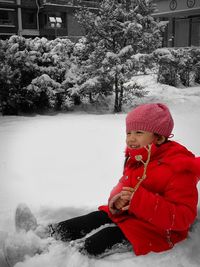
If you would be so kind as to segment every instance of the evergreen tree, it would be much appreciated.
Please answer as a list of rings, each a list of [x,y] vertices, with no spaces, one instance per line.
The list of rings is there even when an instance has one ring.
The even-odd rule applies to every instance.
[[[161,45],[161,32],[164,28],[165,25],[161,22],[157,22],[151,15],[155,8],[151,0],[139,0],[135,1],[131,0],[123,0],[119,1],[113,0],[102,0],[99,6],[99,9],[93,12],[86,8],[81,8],[77,15],[78,20],[85,32],[86,39],[84,52],[81,56],[80,66],[85,70],[83,71],[85,80],[81,87],[82,92],[85,84],[88,91],[87,79],[90,78],[93,82],[93,86],[90,86],[91,93],[96,91],[99,86],[95,87],[95,81],[98,86],[100,82],[105,81],[114,88],[115,96],[115,104],[114,111],[117,112],[121,111],[124,88],[124,84],[131,73],[138,70],[136,62],[133,56],[139,53],[150,53]]]

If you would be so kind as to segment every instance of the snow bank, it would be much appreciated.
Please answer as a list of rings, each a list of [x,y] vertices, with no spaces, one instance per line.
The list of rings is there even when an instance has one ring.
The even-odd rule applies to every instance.
[[[15,264],[15,267],[41,267],[45,266],[52,267],[81,267],[79,266],[88,267],[131,267],[129,266],[138,267],[166,267],[170,266],[177,267],[195,267],[199,266],[200,262],[200,249],[199,245],[200,237],[200,223],[198,223],[190,234],[190,238],[178,245],[172,250],[167,252],[156,254],[152,253],[145,256],[135,257],[132,252],[116,253],[112,255],[102,258],[97,259],[88,257],[79,253],[76,248],[60,242],[52,242],[43,253],[39,253],[32,257],[30,251],[28,251],[29,255],[25,259],[23,262],[19,262]],[[18,236],[15,242],[18,241],[18,248],[23,244],[29,245],[29,250],[31,247],[33,252],[38,247],[44,246],[44,241],[38,242],[32,233],[28,233],[26,238]],[[19,244],[19,241],[24,242]]]
[[[20,202],[26,202],[36,215],[39,223],[45,223],[59,221],[83,214],[95,209],[101,204],[106,203],[110,191],[121,176],[123,165],[123,153],[125,146],[125,114],[94,115],[79,113],[69,113],[52,116],[18,117],[0,117],[0,153],[1,157],[0,166],[0,232],[0,254],[0,267],[6,267],[2,251],[3,240],[6,238],[5,231],[10,232],[10,235],[14,234],[14,213],[16,205]],[[44,252],[26,258],[24,262],[18,262],[14,267],[41,267],[45,266],[52,267],[113,267],[127,267],[131,266],[144,267],[152,266],[167,267],[196,267],[200,265],[200,225],[198,221],[190,234],[189,239],[179,244],[172,250],[164,253],[156,254],[152,253],[145,256],[135,257],[132,252],[118,253],[106,257],[102,259],[94,259],[80,254],[75,248],[59,242],[52,242]],[[155,102],[160,101],[168,104],[171,109],[175,121],[174,140],[181,142],[198,155],[200,155],[199,131],[200,101],[200,87],[185,88],[179,89],[166,85],[156,84],[154,76],[136,76],[129,82],[137,82],[144,86],[149,91],[148,95],[134,102],[132,106],[145,102]],[[32,243],[35,237],[30,234],[26,236],[19,236],[13,240],[19,244],[22,239],[36,247],[47,241],[38,239]],[[9,238],[11,243],[13,239]]]

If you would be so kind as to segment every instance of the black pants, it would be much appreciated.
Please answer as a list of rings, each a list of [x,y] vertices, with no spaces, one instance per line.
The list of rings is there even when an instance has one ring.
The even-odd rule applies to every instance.
[[[108,216],[106,212],[100,211],[96,211],[83,216],[77,217],[64,221],[52,226],[54,231],[53,236],[59,237],[63,241],[70,241],[82,238],[92,231],[106,224],[106,226],[101,229],[93,234],[92,234],[85,238],[83,246],[81,250],[86,253],[95,256],[102,254],[106,251],[110,249],[115,245],[122,243],[128,243],[128,242],[124,235],[118,226],[113,224],[112,220]]]

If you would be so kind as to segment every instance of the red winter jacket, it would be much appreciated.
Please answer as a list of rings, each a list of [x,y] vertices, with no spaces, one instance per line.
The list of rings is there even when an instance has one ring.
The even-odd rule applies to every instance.
[[[195,158],[194,155],[181,145],[173,141],[169,141],[160,146],[152,145],[150,161],[147,168],[146,177],[134,194],[130,202],[129,210],[119,213],[112,213],[108,206],[121,190],[123,186],[134,187],[138,182],[137,177],[141,177],[144,169],[144,165],[135,159],[136,152],[142,156],[144,162],[147,158],[147,149],[134,150],[128,149],[129,158],[125,166],[123,175],[116,186],[111,192],[108,205],[99,207],[99,209],[107,212],[112,221],[117,224],[131,244],[136,255],[140,255],[145,254],[151,251],[160,252],[172,248],[174,244],[186,238],[190,227],[196,218],[197,212],[198,193],[196,185],[198,180],[197,177],[200,172],[200,158]]]

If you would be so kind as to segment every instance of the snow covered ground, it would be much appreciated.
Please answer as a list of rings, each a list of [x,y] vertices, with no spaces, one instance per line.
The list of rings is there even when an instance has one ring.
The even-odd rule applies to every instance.
[[[15,117],[17,116],[0,117],[0,267],[6,267],[1,250],[4,230],[14,237],[14,246],[27,243],[31,246],[44,246],[48,240],[41,240],[32,235],[22,236],[14,234],[14,214],[17,204],[23,202],[27,203],[37,217],[39,223],[45,223],[58,221],[82,214],[95,209],[100,205],[106,203],[110,191],[117,182],[121,175],[123,166],[123,153],[125,146],[125,114],[115,114],[99,115],[80,113],[60,114],[53,116]],[[119,253],[100,259],[92,259],[82,255],[75,249],[58,242],[53,242],[47,251],[42,254],[29,257],[22,263],[17,263],[14,267],[81,267],[113,267],[127,267],[131,266],[144,267],[152,266],[167,267],[196,267],[200,265],[200,223],[198,222],[191,233],[189,239],[176,246],[173,250],[164,253],[156,254],[152,253],[148,255],[137,257],[131,252]],[[200,155],[200,142],[199,138],[200,126],[200,87],[185,88],[179,89],[165,85],[156,84],[154,76],[141,77],[133,78],[146,87],[149,93],[145,98],[136,100],[135,104],[160,101],[169,105],[175,121],[174,140],[184,144],[197,155]]]

